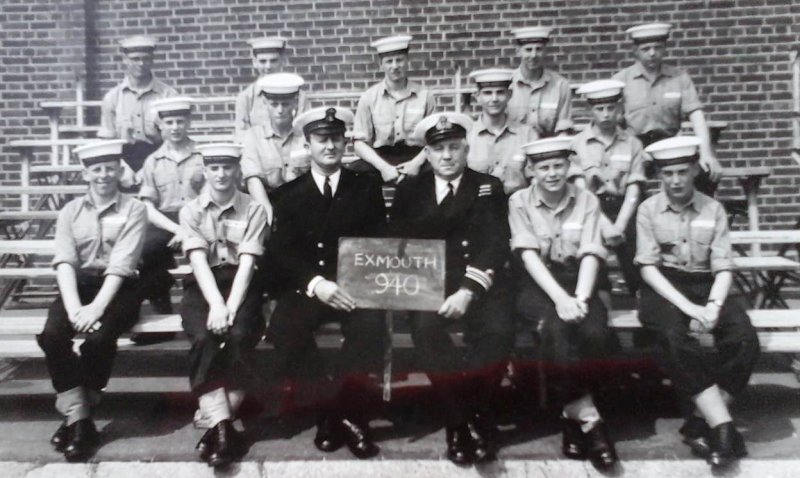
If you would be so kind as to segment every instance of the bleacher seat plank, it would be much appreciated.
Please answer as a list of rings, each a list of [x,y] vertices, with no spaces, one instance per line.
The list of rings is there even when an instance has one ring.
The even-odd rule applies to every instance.
[[[0,280],[4,279],[8,280],[13,279],[54,279],[56,276],[56,272],[54,269],[47,267],[35,267],[31,268],[4,268],[0,269]],[[191,267],[188,265],[183,265],[169,271],[175,276],[183,276],[191,273]],[[52,252],[48,253],[52,255]]]
[[[732,244],[783,244],[800,243],[800,230],[796,229],[787,229],[783,230],[751,230],[731,231],[730,236]]]
[[[737,271],[790,271],[800,269],[800,262],[795,261],[782,256],[746,256],[744,257],[733,257],[734,264]]]
[[[38,195],[50,195],[54,194],[75,195],[85,194],[87,191],[87,185],[70,185],[58,184],[60,185],[34,186],[21,186],[17,185],[13,186],[3,186],[0,190],[0,195],[19,195],[23,194]]]
[[[48,254],[50,255],[54,254],[55,240],[21,239],[19,240],[0,240],[0,254]]]
[[[38,220],[53,220],[57,219],[58,211],[50,210],[39,210],[37,211],[0,211],[0,221],[15,221]]]

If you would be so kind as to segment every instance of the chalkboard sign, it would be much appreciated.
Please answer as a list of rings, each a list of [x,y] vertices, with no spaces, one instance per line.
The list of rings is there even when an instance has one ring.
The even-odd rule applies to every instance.
[[[338,252],[337,283],[355,299],[359,308],[374,309],[437,311],[444,301],[445,277],[445,240],[433,240],[385,238],[340,238]]]

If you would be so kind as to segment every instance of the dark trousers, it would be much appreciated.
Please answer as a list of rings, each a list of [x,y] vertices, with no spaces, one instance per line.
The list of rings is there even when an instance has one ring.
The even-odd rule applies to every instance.
[[[181,306],[182,325],[190,340],[189,363],[189,375],[192,391],[198,396],[221,387],[231,389],[245,389],[257,375],[253,362],[253,350],[263,336],[264,322],[261,314],[262,290],[254,277],[237,312],[233,325],[222,335],[213,334],[207,327],[209,306],[193,275],[184,279],[184,291]],[[220,292],[227,299],[237,270],[236,266],[212,268],[212,271]]]
[[[76,336],[60,295],[50,306],[43,331],[37,337],[37,342],[45,354],[45,359],[55,390],[60,393],[81,386],[94,391],[101,391],[108,383],[117,349],[117,339],[137,322],[139,318],[140,301],[138,297],[136,279],[126,279],[99,320],[101,326],[94,332],[87,334],[80,348],[80,356],[73,351],[73,338]],[[90,303],[98,293],[104,280],[104,276],[84,276],[78,273],[78,291],[81,303],[85,305]]]
[[[174,235],[149,223],[146,231],[142,254],[139,265],[141,294],[143,300],[170,302],[170,290],[175,281],[168,271],[177,266],[173,252],[167,245]],[[176,222],[178,221],[178,212],[163,212],[167,217]]]
[[[365,403],[370,374],[380,374],[387,339],[383,312],[375,310],[358,309],[350,313],[338,311],[324,304],[316,298],[310,298],[303,292],[290,291],[277,296],[277,304],[270,321],[270,334],[275,350],[273,357],[278,378],[305,381],[312,383],[324,382],[336,389],[334,402],[327,405],[330,409],[325,411],[345,415],[358,414],[360,404]],[[326,376],[326,368],[313,335],[322,324],[339,322],[344,340],[338,355],[338,361],[332,369],[333,378]]]
[[[514,341],[514,328],[510,305],[511,298],[505,282],[497,282],[490,291],[473,301],[465,315],[458,320],[446,319],[433,312],[409,312],[410,327],[418,365],[428,376],[442,407],[443,415],[448,426],[456,426],[471,418],[476,413],[491,415],[491,401],[503,377]],[[454,344],[447,329],[458,324],[463,326],[466,345],[466,357]]]
[[[746,386],[760,351],[758,337],[744,309],[736,299],[726,300],[720,313],[718,325],[712,330],[716,350],[712,352],[702,347],[697,338],[689,333],[690,318],[646,284],[641,289],[639,318],[644,327],[654,331],[659,351],[657,358],[669,375],[676,389],[683,399],[689,399],[715,384],[734,396],[743,390]],[[713,276],[709,274],[686,273],[672,269],[662,268],[662,272],[672,285],[694,303],[705,304],[713,282]]]
[[[588,300],[588,315],[579,321],[567,322],[559,318],[553,300],[529,277],[523,277],[516,305],[517,311],[523,319],[536,325],[540,349],[540,354],[547,382],[553,393],[555,401],[561,404],[566,404],[598,389],[606,380],[610,371],[605,361],[618,351],[619,347],[617,336],[608,326],[608,311],[595,292]],[[558,283],[570,294],[574,291],[577,281],[577,267],[565,268],[555,265],[550,267],[550,271]],[[530,370],[522,375],[528,379]]]
[[[616,253],[620,268],[631,296],[635,296],[641,285],[642,281],[639,269],[633,262],[636,252],[636,214],[635,210],[633,215],[628,222],[625,231],[625,242],[611,249]],[[624,202],[624,196],[603,195],[598,195],[602,212],[613,222],[616,220]],[[605,273],[603,271],[603,276],[598,278],[598,288],[604,289],[600,284],[606,285],[602,283]],[[610,287],[610,283],[606,280],[607,285]]]

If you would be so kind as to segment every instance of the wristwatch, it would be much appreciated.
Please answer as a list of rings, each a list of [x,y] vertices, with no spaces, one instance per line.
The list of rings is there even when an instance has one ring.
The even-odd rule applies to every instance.
[[[718,307],[721,308],[723,307],[723,301],[718,299],[709,299],[707,303],[712,303]]]
[[[582,303],[585,304],[587,303],[588,299],[588,297],[584,295],[576,295],[575,297],[577,301]]]

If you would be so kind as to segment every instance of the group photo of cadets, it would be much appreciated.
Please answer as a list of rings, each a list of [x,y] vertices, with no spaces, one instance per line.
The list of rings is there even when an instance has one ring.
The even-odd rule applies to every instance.
[[[498,438],[498,392],[511,367],[526,394],[545,383],[562,429],[562,457],[588,461],[599,470],[613,470],[621,460],[603,410],[597,404],[621,343],[608,324],[612,287],[606,260],[615,255],[627,292],[635,301],[643,327],[651,333],[653,354],[673,384],[685,419],[680,440],[715,469],[726,468],[748,453],[729,406],[747,384],[759,353],[758,338],[742,306],[731,297],[733,262],[726,210],[713,196],[721,174],[698,92],[686,72],[665,62],[671,25],[651,22],[627,29],[634,62],[612,76],[581,84],[575,93],[588,104],[589,124],[578,128],[572,110],[573,88],[546,56],[553,29],[537,26],[516,29],[507,34],[517,51],[516,69],[489,67],[468,72],[478,115],[439,110],[424,77],[410,78],[411,34],[379,38],[370,43],[383,78],[363,92],[354,111],[334,103],[311,107],[307,81],[288,70],[287,39],[272,36],[249,41],[255,79],[236,96],[231,141],[199,144],[191,136],[197,101],[159,79],[154,61],[157,39],[145,35],[119,40],[125,78],[103,96],[99,139],[74,149],[89,191],[58,212],[55,259],[59,294],[38,337],[56,393],[56,409],[65,418],[50,441],[70,462],[91,459],[101,439],[92,418],[112,371],[117,338],[135,324],[141,304],[147,300],[160,314],[179,313],[190,347],[186,361],[198,428],[197,456],[211,467],[223,467],[247,455],[247,438],[234,424],[257,371],[255,348],[266,335],[274,348],[271,380],[295,396],[333,390],[317,403],[314,447],[326,454],[345,447],[359,460],[381,456],[369,422],[382,414],[378,387],[386,348],[391,346],[381,310],[361,309],[336,280],[338,243],[343,237],[394,237],[446,241],[445,299],[438,311],[407,313],[416,366],[428,376],[445,437],[440,454],[461,467],[496,460],[503,444]],[[321,326],[338,322],[343,339],[334,364],[326,364],[314,339]],[[514,360],[516,331],[530,334],[538,354],[536,364]],[[191,265],[191,274],[182,280],[180,305],[173,310],[171,293],[177,257]],[[713,334],[717,354],[708,355],[697,339],[699,333]],[[172,334],[139,334],[132,339],[144,344],[170,339]],[[465,347],[457,346],[450,337],[455,324],[463,331]],[[77,354],[71,347],[76,334],[86,334]],[[683,120],[691,122],[692,135],[678,135]],[[660,182],[648,192],[647,180]]]

